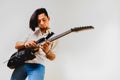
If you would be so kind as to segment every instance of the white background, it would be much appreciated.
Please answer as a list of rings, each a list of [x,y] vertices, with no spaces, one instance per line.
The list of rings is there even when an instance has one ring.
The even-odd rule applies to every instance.
[[[28,22],[29,24],[29,19],[34,10],[41,7],[45,7],[48,11],[49,14],[51,18],[51,22],[50,25],[56,34],[58,34],[70,29],[70,28],[82,26],[87,26],[91,25],[95,27],[95,29],[76,33],[72,33],[59,39],[58,45],[56,50],[56,54],[57,56],[55,61],[49,62],[46,68],[45,80],[120,80],[120,48],[119,50],[120,44],[120,5],[119,7],[120,1],[118,0],[0,0],[0,80],[9,80],[13,70],[9,69],[6,65],[7,64],[2,62],[6,61],[16,50],[14,48],[15,42],[21,39],[24,35],[28,33],[29,27]]]

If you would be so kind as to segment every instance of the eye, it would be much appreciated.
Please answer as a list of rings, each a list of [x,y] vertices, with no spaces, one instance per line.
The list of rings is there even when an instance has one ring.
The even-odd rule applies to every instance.
[[[43,21],[45,22],[46,20],[44,17]]]

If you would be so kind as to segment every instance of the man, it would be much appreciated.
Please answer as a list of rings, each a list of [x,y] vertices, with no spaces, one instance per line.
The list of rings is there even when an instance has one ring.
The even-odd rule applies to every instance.
[[[35,51],[35,55],[36,57],[34,59],[25,61],[26,62],[22,65],[16,68],[15,69],[13,72],[12,77],[11,75],[11,80],[25,80],[27,76],[28,78],[28,80],[44,80],[45,68],[45,59],[53,60],[55,59],[55,55],[53,51],[52,50],[52,49],[54,42],[46,42],[42,43],[39,47],[39,49],[36,53]],[[30,29],[34,32],[27,38],[28,39],[24,41],[20,41],[16,42],[15,47],[15,48],[19,50],[19,49],[32,47],[36,47],[37,45],[36,40],[40,39],[42,37],[47,35],[50,31],[50,25],[49,27],[50,17],[49,18],[48,14],[45,8],[40,8],[36,10],[35,11],[32,15],[30,19],[29,25]]]

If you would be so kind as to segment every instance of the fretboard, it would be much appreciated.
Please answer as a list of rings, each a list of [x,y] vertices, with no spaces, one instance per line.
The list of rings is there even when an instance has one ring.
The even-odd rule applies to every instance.
[[[62,33],[51,38],[46,41],[50,41],[50,42],[60,38],[72,32],[70,31],[72,30],[67,30],[69,31],[66,31]]]

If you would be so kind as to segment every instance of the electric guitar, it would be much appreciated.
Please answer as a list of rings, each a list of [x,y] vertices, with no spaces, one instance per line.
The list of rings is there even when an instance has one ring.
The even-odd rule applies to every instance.
[[[11,55],[10,59],[8,61],[7,66],[11,69],[13,69],[20,66],[20,65],[25,64],[23,63],[27,60],[31,60],[35,58],[35,57],[34,53],[38,51],[40,49],[36,48],[25,48],[18,50],[18,51]],[[81,26],[83,27],[79,27],[71,28],[71,29],[66,31],[51,38],[50,39],[51,35],[49,37],[45,38],[40,38],[40,39],[35,42],[37,42],[37,46],[38,46],[42,43],[46,41],[50,41],[51,42],[64,36],[72,32],[76,32],[85,30],[94,29],[94,27],[92,26]],[[52,34],[53,36],[53,33]]]

